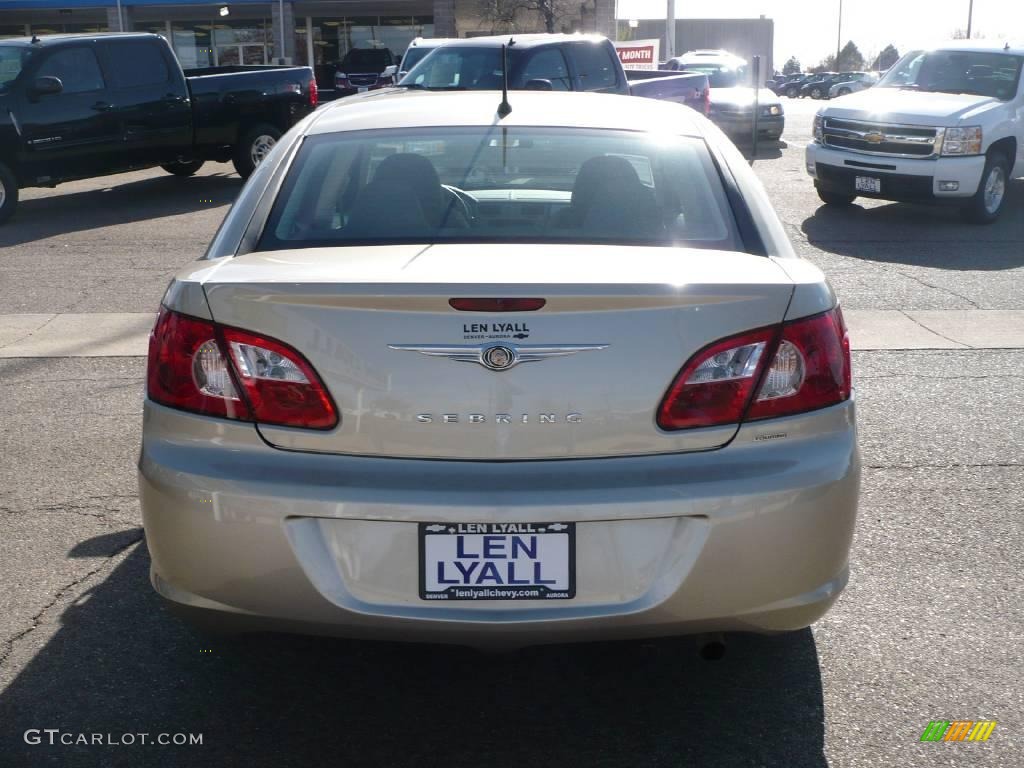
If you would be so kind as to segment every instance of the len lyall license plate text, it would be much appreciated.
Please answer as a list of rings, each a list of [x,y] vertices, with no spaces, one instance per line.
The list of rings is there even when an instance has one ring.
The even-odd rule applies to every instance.
[[[419,523],[420,597],[425,600],[503,600],[572,599],[575,594],[575,524],[557,522],[553,523]]]

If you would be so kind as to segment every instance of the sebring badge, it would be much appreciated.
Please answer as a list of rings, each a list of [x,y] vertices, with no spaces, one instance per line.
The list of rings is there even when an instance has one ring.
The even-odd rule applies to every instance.
[[[584,344],[549,346],[507,344],[442,346],[426,345],[389,345],[390,349],[415,352],[428,356],[449,358],[454,361],[476,363],[492,371],[505,371],[520,363],[540,361],[555,357],[569,356],[580,352],[601,350],[607,348],[609,344]]]

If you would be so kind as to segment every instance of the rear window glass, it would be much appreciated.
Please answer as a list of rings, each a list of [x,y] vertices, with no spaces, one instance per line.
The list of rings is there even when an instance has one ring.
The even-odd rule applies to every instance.
[[[147,42],[118,42],[111,44],[110,51],[112,66],[111,77],[116,88],[128,88],[167,83],[169,76],[168,66],[158,46]]]
[[[600,43],[577,43],[572,46],[572,54],[575,59],[576,66],[583,90],[590,91],[614,88],[617,84],[617,74],[620,64],[608,45]]]
[[[365,49],[363,50],[351,50],[343,57],[342,64],[342,68],[362,68],[369,72],[372,71],[382,72],[385,68],[391,64],[390,52],[383,49]]]
[[[462,127],[456,128],[349,132],[308,137],[292,164],[257,246],[261,250],[344,245],[461,242],[534,242],[689,246],[737,250],[741,247],[721,181],[705,144],[699,139],[634,132],[547,128]]]

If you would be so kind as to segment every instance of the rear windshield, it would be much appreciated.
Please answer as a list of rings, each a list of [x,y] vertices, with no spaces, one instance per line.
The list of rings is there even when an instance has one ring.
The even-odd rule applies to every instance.
[[[918,51],[907,54],[897,62],[875,87],[949,93],[960,93],[990,97],[1005,101],[1011,100],[1016,95],[1024,62],[1024,57],[1005,53],[950,50]]]
[[[735,68],[726,66],[695,62],[684,62],[680,68],[686,71],[703,73],[708,76],[710,88],[726,88],[739,87],[748,85],[746,71],[744,67]]]
[[[426,56],[433,49],[425,47],[415,47],[408,50],[401,62],[401,70],[408,71]]]
[[[10,83],[17,79],[32,53],[30,49],[22,46],[0,45],[0,92],[6,90]]]
[[[390,65],[390,57],[388,51],[381,49],[365,49],[361,50],[351,50],[344,57],[341,64],[343,68],[365,69],[367,72],[372,71],[382,72],[386,67]]]
[[[705,144],[699,139],[634,132],[552,128],[485,127],[346,132],[308,137],[289,170],[258,245],[259,250],[346,245],[461,242],[528,242],[689,246],[736,250],[741,248],[722,183]]]

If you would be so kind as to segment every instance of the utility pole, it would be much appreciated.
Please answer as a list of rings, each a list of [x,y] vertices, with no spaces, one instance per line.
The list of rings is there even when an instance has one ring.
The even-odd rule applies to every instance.
[[[664,59],[672,59],[675,55],[675,33],[676,29],[675,20],[676,16],[675,9],[675,0],[667,0],[666,37],[666,42],[667,54]]]
[[[279,0],[280,40],[279,64],[284,65],[285,63],[285,28],[284,5],[284,0]]]
[[[967,28],[966,35],[966,39],[971,39],[972,31],[973,5],[974,0],[969,0],[969,11]]]
[[[120,32],[124,32],[124,21],[121,0],[117,0],[117,4],[118,26]]]
[[[840,70],[839,63],[841,48],[842,11],[843,0],[839,0],[839,13],[837,35],[837,45],[835,63],[834,62],[836,71]]]

